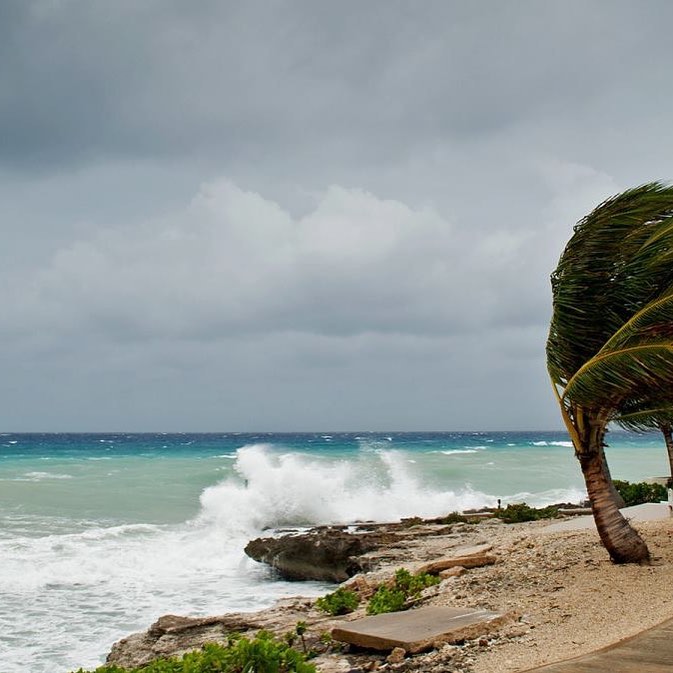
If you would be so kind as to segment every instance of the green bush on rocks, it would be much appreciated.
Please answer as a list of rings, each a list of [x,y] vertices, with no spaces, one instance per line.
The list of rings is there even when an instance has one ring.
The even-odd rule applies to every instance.
[[[141,667],[128,670],[112,665],[99,667],[92,673],[313,673],[317,673],[314,665],[307,663],[305,655],[281,641],[276,640],[271,633],[262,631],[251,639],[234,635],[226,646],[212,643],[204,645],[203,650],[187,653],[182,658],[160,659]],[[82,668],[75,673],[87,673]]]
[[[439,583],[440,579],[427,573],[412,574],[408,570],[401,568],[396,572],[393,586],[389,587],[385,585],[380,586],[370,600],[367,607],[367,614],[371,615],[404,610],[409,599],[418,597],[423,589]]]
[[[359,603],[359,597],[352,591],[343,588],[339,588],[334,592],[330,593],[320,598],[316,602],[316,607],[325,612],[334,616],[351,613],[356,609]]]
[[[504,508],[494,511],[493,515],[506,523],[517,523],[548,518],[556,518],[558,515],[558,508],[553,506],[542,508],[534,508],[530,507],[525,503],[518,503],[514,504],[509,504]]]

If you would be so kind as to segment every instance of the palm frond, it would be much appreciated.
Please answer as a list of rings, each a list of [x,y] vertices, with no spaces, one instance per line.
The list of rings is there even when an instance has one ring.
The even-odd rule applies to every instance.
[[[553,312],[547,344],[547,358],[550,375],[554,382],[563,386],[583,364],[592,358],[624,323],[673,284],[673,264],[660,263],[659,258],[670,250],[666,247],[673,236],[662,232],[670,227],[673,216],[673,187],[656,182],[628,190],[605,201],[577,224],[552,276]]]
[[[647,341],[654,342],[673,338],[673,287],[668,287],[661,296],[648,304],[636,313],[613,334],[597,353],[602,354],[623,348],[627,345]]]
[[[608,408],[617,411],[630,399],[665,399],[668,393],[673,387],[673,341],[658,343],[647,343],[597,355],[582,366],[569,380],[563,391],[562,400],[585,407],[598,408]]]
[[[673,426],[673,402],[668,406],[661,406],[642,409],[616,415],[612,420],[623,428],[631,431],[644,432],[664,426]]]

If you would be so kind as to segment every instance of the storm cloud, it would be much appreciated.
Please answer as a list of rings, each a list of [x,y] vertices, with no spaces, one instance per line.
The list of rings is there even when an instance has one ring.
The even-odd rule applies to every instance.
[[[549,276],[576,220],[606,197],[628,186],[671,176],[670,92],[666,86],[673,57],[666,31],[673,9],[666,2],[350,2],[112,2],[73,0],[10,0],[0,5],[0,280],[1,426],[7,430],[551,429],[560,427],[545,371],[544,344],[550,311]]]

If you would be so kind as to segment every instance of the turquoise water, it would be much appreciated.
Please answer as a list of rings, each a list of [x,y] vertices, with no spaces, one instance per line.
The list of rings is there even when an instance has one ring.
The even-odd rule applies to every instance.
[[[360,520],[393,520],[413,515],[431,516],[502,501],[524,501],[537,505],[584,498],[582,479],[567,437],[562,433],[470,433],[179,434],[0,435],[0,672],[58,673],[99,664],[114,640],[145,627],[163,613],[206,614],[258,609],[285,595],[320,593],[326,588],[318,584],[300,585],[277,581],[266,569],[247,559],[242,551],[245,542],[267,528]],[[659,436],[610,433],[608,455],[613,477],[634,480],[668,473],[666,454]]]

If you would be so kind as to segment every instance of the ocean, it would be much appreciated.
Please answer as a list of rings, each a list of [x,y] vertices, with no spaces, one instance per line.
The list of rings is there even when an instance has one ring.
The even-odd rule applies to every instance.
[[[78,434],[1,434],[0,444],[0,673],[60,673],[100,665],[114,640],[146,628],[162,614],[204,615],[260,609],[289,594],[316,595],[326,592],[326,584],[281,582],[266,568],[246,558],[242,549],[248,540],[274,528],[366,520],[389,521],[416,515],[428,517],[479,506],[524,501],[534,506],[585,498],[581,475],[566,434],[558,432],[362,433]],[[669,473],[665,450],[658,435],[608,434],[608,458],[614,478],[636,480]]]

